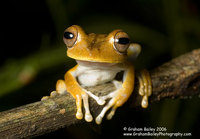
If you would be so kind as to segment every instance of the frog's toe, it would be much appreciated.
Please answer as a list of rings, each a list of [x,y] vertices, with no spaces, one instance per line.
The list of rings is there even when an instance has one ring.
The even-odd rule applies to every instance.
[[[89,91],[85,89],[83,89],[87,94],[88,95],[94,99],[98,104],[99,105],[104,105],[106,101],[105,100],[103,97],[99,97],[95,95]]]
[[[56,86],[56,92],[59,94],[66,94],[67,93],[66,89],[66,85],[64,80],[58,80]]]
[[[87,114],[85,114],[85,119],[87,122],[91,122],[93,119],[92,115],[89,113]]]
[[[107,120],[111,120],[114,115],[113,111],[112,113],[111,111],[107,116],[107,118],[106,116]]]
[[[109,120],[111,120],[114,115],[117,108],[116,106],[113,106],[112,110],[110,112],[107,116],[106,118]]]
[[[98,116],[97,116],[95,120],[97,124],[101,124],[102,120],[103,117],[100,115]]]
[[[57,96],[58,95],[60,94],[56,91],[52,91],[50,94],[50,98],[51,96],[52,98]]]
[[[142,100],[141,105],[143,108],[147,108],[148,106],[148,96],[144,95],[146,96],[143,96]]]
[[[99,105],[103,105],[107,102],[102,98],[100,97],[97,101],[97,102]]]
[[[82,119],[83,117],[83,113],[78,111],[77,110],[76,117],[78,119]]]
[[[50,94],[50,96],[46,96],[42,97],[41,101],[48,100],[46,99],[52,98],[60,94],[57,93],[57,91],[52,91]]]
[[[49,99],[49,96],[45,96],[43,97],[42,97],[41,101],[45,101],[45,100]]]

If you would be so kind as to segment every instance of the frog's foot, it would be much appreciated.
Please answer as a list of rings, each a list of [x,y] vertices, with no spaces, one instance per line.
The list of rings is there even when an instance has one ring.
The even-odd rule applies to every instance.
[[[118,104],[119,102],[117,98],[120,98],[115,96],[120,93],[119,89],[122,88],[122,82],[115,80],[114,79],[113,83],[115,86],[116,90],[112,92],[111,92],[107,95],[99,97],[90,92],[90,91],[83,89],[86,94],[87,95],[82,95],[83,101],[84,102],[85,102],[84,106],[87,114],[85,115],[89,115],[90,114],[89,112],[88,99],[88,95],[94,99],[99,105],[104,105],[106,102],[106,100],[112,98],[108,103],[103,109],[102,111],[96,119],[96,123],[99,124],[101,123],[102,119],[107,111],[112,107],[112,108],[109,114],[107,115],[107,119],[111,119],[113,117],[118,106]]]
[[[76,94],[74,97],[76,101],[77,110],[76,114],[76,118],[78,119],[82,119],[83,118],[82,107],[82,100],[83,98],[83,102],[85,110],[85,119],[87,122],[91,122],[93,119],[92,115],[90,114],[88,100],[88,95],[85,93],[81,94],[80,92],[80,94]],[[57,94],[66,94],[67,92],[66,85],[64,80],[58,80],[56,86],[56,90],[58,91],[55,91],[59,93]],[[53,93],[52,95],[54,95]]]
[[[93,119],[93,118],[90,112],[89,107],[88,98],[88,94],[84,93],[82,94],[77,94],[75,97],[77,109],[76,117],[77,119],[81,119],[83,118],[82,107],[82,100],[83,98],[83,102],[85,111],[85,119],[87,122],[91,122]]]
[[[60,94],[56,91],[52,91],[50,94],[50,96],[46,96],[42,97],[41,101],[47,100],[47,99],[55,97]]]
[[[103,118],[106,112],[112,107],[113,107],[111,111],[107,116],[107,118],[108,120],[112,118],[114,116],[116,109],[117,108],[115,104],[116,102],[116,101],[114,98],[110,100],[108,104],[107,104],[96,118],[95,120],[97,124],[101,124]]]
[[[110,98],[111,98],[108,103],[102,110],[98,116],[96,118],[96,122],[97,124],[101,124],[102,120],[105,115],[106,112],[111,108],[112,108],[110,112],[107,116],[108,121],[109,120],[113,118],[111,117],[113,117],[115,113],[117,108],[123,105],[127,100],[129,96],[127,92],[130,90],[124,90],[126,89],[122,88],[122,83],[117,81],[118,82],[113,83],[118,86],[115,88],[119,88],[118,89],[112,92],[106,96],[103,97]]]
[[[98,103],[98,105],[104,105],[105,104],[107,99],[111,98],[115,95],[115,91],[112,92],[107,95],[98,97],[99,96],[94,95],[93,93],[89,91],[84,89],[84,91]],[[112,81],[112,82],[114,85],[116,89],[117,89],[121,88],[122,84],[122,82],[115,80]]]
[[[49,99],[51,97],[47,96],[43,96],[41,99],[41,101],[44,101]]]
[[[88,95],[95,100],[98,104],[99,105],[104,105],[106,101],[100,97],[99,97],[95,95],[91,92],[85,89],[83,89],[85,93],[86,91],[87,95]]]
[[[96,118],[96,122],[97,124],[101,124],[102,120],[105,115],[106,112],[111,108],[112,108],[110,112],[107,116],[108,121],[109,120],[112,119],[112,118],[114,115],[117,108],[122,105],[125,101],[126,100],[122,97],[127,97],[126,95],[122,93],[121,95],[120,91],[121,93],[121,89],[119,90],[118,90],[111,92],[109,97],[111,97],[111,100],[109,100],[108,104],[104,107],[103,108],[99,115]]]
[[[148,71],[144,69],[145,70],[140,71],[140,72],[137,77],[138,77],[139,83],[139,95],[143,96],[142,97],[141,105],[143,108],[147,108],[148,106],[148,98],[152,93],[152,84],[149,72]]]
[[[41,101],[42,99],[42,101],[46,100],[50,98],[53,98],[61,94],[66,94],[66,86],[64,80],[58,80],[56,86],[56,91],[52,91],[50,94],[50,96],[46,96],[42,97]]]

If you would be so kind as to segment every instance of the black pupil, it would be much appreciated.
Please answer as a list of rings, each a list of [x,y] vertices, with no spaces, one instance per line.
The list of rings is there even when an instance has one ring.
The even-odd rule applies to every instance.
[[[122,38],[119,38],[118,41],[119,44],[125,44],[123,45],[128,44],[129,44],[130,41],[129,38],[124,38],[126,37]]]
[[[73,33],[69,32],[65,32],[64,34],[64,38],[69,39],[73,39],[74,37]]]

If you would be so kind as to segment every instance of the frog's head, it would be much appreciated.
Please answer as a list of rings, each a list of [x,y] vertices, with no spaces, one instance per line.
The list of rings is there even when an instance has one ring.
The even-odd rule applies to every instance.
[[[66,29],[64,32],[63,40],[67,47],[67,55],[72,58],[78,60],[94,62],[116,63],[121,63],[125,61],[127,57],[127,50],[130,44],[129,38],[127,34],[121,30],[115,30],[108,34],[109,35],[103,34],[96,34],[92,33],[90,34],[86,34],[83,29],[80,26],[74,25]]]

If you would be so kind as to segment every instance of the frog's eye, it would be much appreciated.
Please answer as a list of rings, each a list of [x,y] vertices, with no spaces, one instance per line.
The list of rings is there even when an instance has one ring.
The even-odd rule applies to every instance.
[[[71,48],[75,43],[76,42],[78,33],[76,28],[73,26],[72,26],[68,28],[64,31],[63,37],[64,43],[68,46],[66,47]]]
[[[119,31],[121,32],[117,32],[114,38],[114,46],[115,50],[116,50],[121,53],[126,53],[130,43],[129,37],[128,37],[127,33],[123,32]]]

